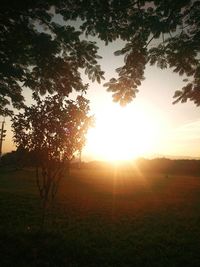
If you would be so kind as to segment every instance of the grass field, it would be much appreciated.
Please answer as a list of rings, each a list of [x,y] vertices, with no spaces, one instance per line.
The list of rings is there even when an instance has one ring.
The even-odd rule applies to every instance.
[[[113,168],[71,170],[71,176],[64,179],[61,184],[55,208],[46,223],[45,231],[40,232],[41,215],[40,202],[35,182],[33,170],[29,169],[18,171],[0,169],[0,266],[85,266],[200,266],[200,177],[180,176],[167,176],[160,173],[142,173],[138,170],[124,170],[113,166]]]

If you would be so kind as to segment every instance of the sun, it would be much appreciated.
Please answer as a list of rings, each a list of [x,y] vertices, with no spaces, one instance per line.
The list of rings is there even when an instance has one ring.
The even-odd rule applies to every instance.
[[[143,156],[153,152],[162,130],[162,125],[161,120],[156,112],[149,108],[136,105],[121,107],[113,104],[97,114],[96,117],[96,127],[89,130],[87,138],[87,150],[94,158],[102,160],[113,161],[130,160],[140,156]]]

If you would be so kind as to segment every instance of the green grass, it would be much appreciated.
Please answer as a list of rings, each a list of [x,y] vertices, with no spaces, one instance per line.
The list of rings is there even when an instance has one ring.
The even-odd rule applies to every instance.
[[[1,170],[0,175],[0,266],[105,266],[200,266],[200,177],[190,177],[172,176],[167,178],[162,174],[140,174],[130,171],[122,171],[114,169],[105,170],[71,170],[71,177],[67,177],[62,181],[53,217],[49,215],[44,232],[40,232],[41,215],[40,202],[35,182],[33,170],[29,169],[21,171]]]

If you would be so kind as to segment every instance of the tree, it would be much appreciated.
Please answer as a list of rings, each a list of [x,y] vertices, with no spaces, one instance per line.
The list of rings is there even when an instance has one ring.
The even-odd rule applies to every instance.
[[[1,164],[4,165],[2,166],[7,165],[13,168],[13,170],[19,170],[23,168],[25,166],[30,166],[32,165],[32,161],[30,157],[29,158],[29,153],[21,146],[19,146],[16,151],[9,152],[5,154],[1,157]]]
[[[36,104],[35,104],[30,107],[25,107],[24,111],[12,117],[14,133],[14,140],[18,147],[21,146],[31,155],[36,169],[36,180],[42,202],[43,211],[45,216],[45,212],[48,204],[54,201],[61,178],[67,173],[69,167],[69,163],[73,158],[75,154],[81,150],[85,143],[87,130],[93,124],[93,117],[88,115],[89,109],[88,105],[89,101],[82,96],[77,97],[76,101],[67,100],[57,94],[51,97],[50,96],[42,100],[37,96],[35,95]]]
[[[86,91],[88,86],[82,82],[80,70],[84,69],[90,79],[99,81],[104,75],[96,61],[100,58],[97,53],[98,48],[94,42],[80,39],[81,31],[77,31],[74,27],[56,23],[52,20],[54,12],[50,7],[58,5],[61,7],[64,1],[42,1],[38,0],[34,1],[15,1],[9,0],[7,1],[1,1],[0,12],[0,55],[1,59],[0,66],[0,114],[12,114],[11,110],[9,106],[12,103],[15,108],[20,108],[24,106],[24,99],[22,89],[27,87],[31,89],[35,92],[43,95],[47,92],[51,94],[57,92],[61,96],[68,96],[73,90],[81,92]]]
[[[199,60],[200,44],[200,0],[171,0],[167,1],[161,0],[102,0],[71,0],[25,1],[19,4],[8,0],[2,5],[0,13],[1,67],[0,79],[1,93],[1,112],[6,112],[5,108],[10,98],[16,107],[21,107],[23,100],[20,82],[24,85],[43,94],[48,90],[51,94],[54,90],[63,95],[67,95],[73,90],[85,90],[80,73],[80,68],[84,69],[90,79],[100,81],[103,77],[103,72],[97,62],[98,58],[97,52],[98,48],[96,44],[85,39],[80,39],[89,36],[97,36],[107,44],[120,38],[126,42],[125,47],[115,53],[115,55],[124,55],[124,66],[117,69],[118,78],[113,78],[106,84],[107,90],[113,92],[113,99],[123,105],[135,98],[139,86],[144,78],[144,71],[147,63],[155,64],[161,69],[169,67],[180,75],[184,75],[183,80],[188,83],[181,89],[175,92],[175,103],[179,101],[185,102],[189,99],[200,106],[200,64]],[[53,10],[63,18],[65,23],[79,18],[80,30],[76,31],[74,27],[58,24],[53,21]]]
[[[124,55],[124,65],[116,70],[118,74],[118,79],[112,78],[106,85],[109,91],[113,92],[114,101],[118,101],[123,105],[132,100],[138,91],[138,87],[144,78],[144,71],[148,62],[152,65],[157,64],[158,67],[162,69],[169,67],[180,75],[184,75],[184,81],[188,83],[180,90],[176,91],[174,96],[175,100],[174,103],[180,102],[186,102],[188,99],[192,101],[198,106],[200,105],[200,60],[199,56],[200,48],[200,1],[192,0],[172,0],[168,1],[160,0],[147,1],[141,0],[130,0],[122,1],[118,0],[104,1],[94,1],[89,1],[91,5],[84,8],[85,1],[79,1],[79,5],[75,5],[74,12],[70,17],[68,16],[68,12],[63,9],[62,12],[63,16],[67,18],[73,18],[74,13],[80,16],[83,21],[81,28],[88,35],[98,35],[98,37],[106,42],[106,44],[119,38],[126,41],[126,45],[120,50],[115,52],[115,55]]]

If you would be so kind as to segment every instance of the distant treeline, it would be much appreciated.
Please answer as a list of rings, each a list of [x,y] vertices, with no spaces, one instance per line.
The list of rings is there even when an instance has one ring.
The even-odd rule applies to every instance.
[[[137,164],[140,169],[146,171],[155,171],[164,173],[167,175],[173,174],[190,175],[199,175],[200,177],[200,160],[188,159],[178,159],[174,160],[165,158],[158,158],[149,160],[145,159],[141,159],[137,160]]]
[[[81,168],[87,169],[91,169],[114,168],[119,168],[125,171],[126,170],[130,171],[134,169],[136,170],[138,169],[143,172],[157,172],[162,173],[166,175],[180,174],[183,175],[195,175],[200,176],[200,160],[190,159],[178,159],[174,160],[174,159],[163,158],[147,159],[141,158],[131,162],[114,163],[110,163],[98,161],[86,162],[81,163]],[[72,163],[72,168],[76,168],[80,167],[80,164],[76,163]]]
[[[76,169],[80,168],[85,169],[105,169],[120,168],[121,170],[128,171],[135,170],[139,169],[140,171],[147,172],[158,172],[167,175],[179,174],[184,175],[191,175],[200,176],[200,160],[190,159],[178,159],[174,160],[174,159],[163,158],[147,159],[141,158],[131,162],[125,162],[111,163],[100,161],[82,162],[82,163],[74,161],[71,164],[71,168]],[[7,166],[13,166],[17,168],[21,168],[26,166],[30,167],[34,167],[34,161],[31,155],[25,151],[21,149],[17,151],[13,151],[2,156],[1,160],[1,164]]]
[[[5,166],[9,166],[13,167],[17,169],[19,168],[23,168],[25,166],[32,167],[34,163],[34,159],[33,159],[32,155],[25,150],[21,148],[17,149],[19,150],[14,151],[4,154],[1,158],[1,165]]]

